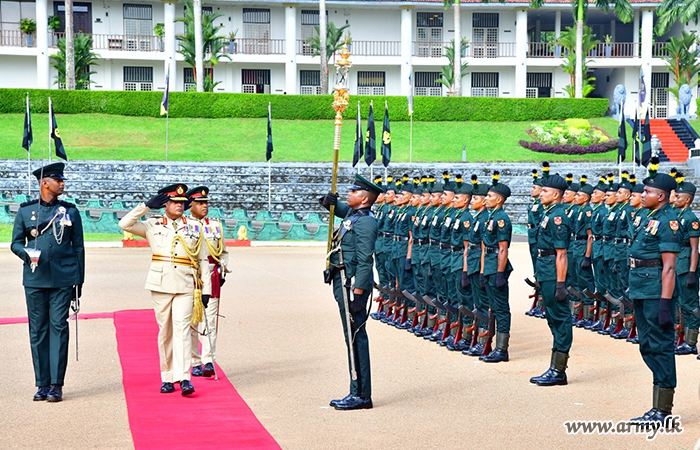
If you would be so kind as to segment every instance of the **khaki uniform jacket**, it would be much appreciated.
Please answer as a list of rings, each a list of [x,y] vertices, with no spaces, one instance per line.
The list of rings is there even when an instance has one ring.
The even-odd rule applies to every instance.
[[[160,292],[172,294],[192,293],[195,287],[193,269],[190,265],[177,262],[188,259],[186,252],[179,241],[173,249],[173,240],[176,235],[182,235],[189,246],[194,246],[202,234],[202,224],[194,218],[184,216],[175,221],[163,216],[152,217],[144,221],[138,220],[151,210],[142,202],[119,221],[120,228],[148,240],[155,260],[159,256],[170,257],[172,250],[172,256],[178,261],[152,261],[146,281],[145,289]],[[202,290],[203,295],[211,295],[211,270],[208,262],[206,245],[202,243],[198,257],[203,285]]]

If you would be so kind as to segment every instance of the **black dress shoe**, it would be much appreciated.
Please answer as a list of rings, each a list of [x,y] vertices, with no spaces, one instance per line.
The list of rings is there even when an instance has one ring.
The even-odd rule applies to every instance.
[[[365,399],[356,396],[352,396],[344,401],[339,402],[333,407],[337,410],[349,410],[370,409],[374,408],[370,397]]]
[[[650,417],[654,415],[657,411],[657,408],[653,408],[647,412],[643,415],[642,416],[630,419],[630,421],[636,421],[634,422],[641,421],[648,421]]]
[[[215,375],[215,371],[214,368],[213,363],[206,363],[204,366],[203,372],[203,376],[206,377],[211,377]]]
[[[33,401],[43,401],[47,399],[47,397],[50,388],[47,386],[41,386],[43,387],[39,387],[36,393],[33,398]]]
[[[464,354],[470,356],[480,356],[483,354],[484,348],[483,344],[479,343],[477,343],[477,344],[462,352]]]
[[[463,339],[458,342],[453,344],[449,344],[446,346],[449,351],[456,351],[463,352],[464,350],[468,350],[470,347],[470,343]]]
[[[539,386],[545,386],[566,385],[568,384],[567,379],[565,372],[552,369],[548,376],[544,376],[537,380],[535,384]]]
[[[199,377],[203,376],[203,372],[202,365],[195,365],[197,366],[193,366],[191,372],[192,376]]]
[[[679,346],[678,345],[675,349],[675,354],[677,355],[681,355],[698,354],[698,351],[697,346],[691,346],[685,342]]]
[[[47,394],[46,399],[47,402],[58,402],[62,401],[62,386],[58,385],[51,385]]]
[[[537,384],[538,381],[544,379],[548,378],[551,374],[554,368],[550,367],[546,372],[539,376],[531,377],[529,381],[531,382],[529,383]]]
[[[174,392],[175,390],[174,386],[172,382],[163,382],[161,386],[160,392],[164,394]]]
[[[335,407],[338,403],[345,402],[354,396],[351,394],[349,394],[344,397],[345,398],[339,399],[334,399],[330,401],[329,405],[333,407]]]
[[[189,380],[181,380],[180,383],[181,392],[182,396],[188,396],[195,392],[195,390],[193,386]]]
[[[451,335],[446,338],[447,339],[441,340],[443,339],[438,340],[438,343],[439,345],[444,347],[448,345],[453,345],[454,343],[454,336]]]
[[[509,359],[508,351],[497,348],[487,355],[485,356],[481,356],[479,359],[484,362],[489,363],[507,362]]]

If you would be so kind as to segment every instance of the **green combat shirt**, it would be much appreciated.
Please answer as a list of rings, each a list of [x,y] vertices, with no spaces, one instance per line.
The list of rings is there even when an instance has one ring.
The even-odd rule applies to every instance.
[[[471,275],[480,271],[481,269],[481,252],[482,234],[485,229],[488,218],[488,213],[485,208],[473,218],[473,222],[470,231],[468,240],[469,242],[469,247],[467,253],[468,274]]]
[[[629,225],[633,219],[632,214],[634,208],[630,206],[628,201],[621,205],[616,219],[617,224],[616,226],[615,261],[626,261],[629,257],[629,244],[627,241],[628,237]]]
[[[555,203],[545,209],[542,221],[537,231],[537,245],[538,251],[547,250],[556,251],[556,249],[568,249],[572,232],[572,225],[566,210],[561,203]],[[556,259],[556,253],[548,256],[538,256],[536,263],[536,267],[537,277],[540,282],[557,280]],[[569,264],[574,263],[569,260]]]
[[[394,259],[399,258],[404,258],[407,256],[408,248],[408,240],[413,221],[413,217],[416,211],[415,207],[408,204],[398,209],[396,218],[394,222],[394,237],[398,236],[402,239],[394,242],[394,246],[391,257]]]
[[[572,234],[575,238],[571,244],[575,256],[585,256],[588,241],[587,238],[588,234],[587,231],[592,228],[593,211],[589,203],[581,207],[572,224]]]
[[[29,263],[25,262],[23,270],[23,285],[27,287],[42,288],[53,288],[77,285],[84,283],[85,269],[85,258],[82,223],[80,215],[75,205],[59,200],[55,200],[49,203],[37,200],[21,204],[16,215],[13,228],[11,248],[12,252],[24,260],[27,256],[24,247],[36,248],[41,250],[38,265],[33,273]],[[43,224],[55,216],[59,208],[65,208],[66,216],[61,222],[59,218],[41,235],[34,237],[38,224]]]
[[[375,217],[377,222],[378,230],[381,232],[386,212],[390,207],[385,203],[383,203],[377,207],[375,213]],[[381,254],[386,251],[386,246],[383,238],[377,238],[375,246],[375,254]]]
[[[528,238],[528,244],[536,244],[537,240],[536,236],[537,232],[537,228],[542,218],[543,214],[543,208],[539,198],[533,200],[532,204],[528,210],[527,218]]]
[[[338,201],[335,210],[335,216],[344,219],[338,228],[342,234],[341,245],[343,260],[347,278],[355,277],[354,284],[355,288],[366,290],[372,289],[373,283],[373,255],[378,232],[376,218],[370,213],[362,216],[355,220],[351,220],[351,216],[361,214],[363,210],[354,210],[348,207],[346,203]],[[339,264],[339,251],[331,254],[331,263]]]
[[[681,239],[680,224],[676,213],[667,204],[657,210],[649,212],[641,221],[640,226],[634,234],[630,250],[630,258],[642,260],[661,260],[663,252],[679,253],[681,249]],[[659,299],[661,295],[662,283],[661,277],[662,269],[660,265],[656,267],[635,267],[630,263],[629,284],[630,300],[643,299]]]
[[[483,232],[482,237],[482,241],[487,250],[484,260],[484,275],[491,275],[498,272],[498,254],[499,242],[507,241],[509,248],[512,236],[512,226],[510,218],[500,206],[490,212],[486,224],[486,228]],[[512,266],[508,260],[506,268],[506,272],[512,271]],[[489,253],[488,248],[497,249],[494,253]]]
[[[594,241],[592,247],[592,257],[596,259],[603,257],[603,243],[602,238],[603,226],[603,222],[607,216],[608,208],[602,201],[600,204],[592,206],[593,215],[591,225],[591,230],[594,237]]]
[[[685,208],[681,210],[676,210],[680,222],[681,240],[681,250],[677,257],[676,266],[676,273],[680,275],[688,273],[690,270],[690,259],[691,253],[690,242],[690,238],[695,237],[700,237],[700,224],[697,217],[690,208]]]
[[[603,254],[602,254],[605,261],[614,260],[615,256],[615,246],[614,239],[616,235],[617,224],[616,221],[619,214],[620,205],[617,204],[609,209],[603,221],[602,235],[606,238],[602,245]]]
[[[454,222],[451,227],[451,232],[449,242],[452,248],[451,270],[454,271],[463,270],[464,260],[464,242],[468,241],[471,228],[474,219],[466,207],[462,209],[458,209],[454,218]]]

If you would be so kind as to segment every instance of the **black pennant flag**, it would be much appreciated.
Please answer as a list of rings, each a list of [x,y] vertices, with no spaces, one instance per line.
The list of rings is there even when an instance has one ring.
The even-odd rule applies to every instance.
[[[373,105],[371,102],[369,112],[365,142],[365,154],[364,159],[368,167],[375,161],[376,157],[376,139],[373,110]]]
[[[270,161],[272,157],[273,147],[272,137],[271,124],[271,103],[269,103],[268,108],[267,134],[266,160],[266,161]]]
[[[54,139],[55,150],[56,152],[56,156],[63,159],[67,161],[67,155],[64,148],[56,121],[55,115],[53,109],[51,100],[49,98],[49,111],[51,123],[50,137]]]
[[[31,118],[29,100],[28,94],[27,93],[26,104],[26,108],[24,122],[24,127],[22,147],[26,149],[29,153],[30,147],[33,141],[33,135],[31,123]]]
[[[381,148],[382,162],[385,167],[388,167],[391,159],[391,136],[389,120],[388,105],[385,101],[385,111],[383,123],[382,142]]]
[[[355,167],[363,155],[363,139],[361,125],[360,108],[360,104],[358,101],[358,107],[356,127],[355,143],[353,157],[352,167]]]

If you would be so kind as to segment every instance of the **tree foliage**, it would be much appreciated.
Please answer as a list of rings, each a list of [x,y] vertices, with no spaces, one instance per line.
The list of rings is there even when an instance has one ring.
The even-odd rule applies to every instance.
[[[81,90],[89,89],[89,85],[95,82],[89,79],[91,75],[97,73],[94,71],[90,71],[90,66],[97,65],[98,55],[92,52],[93,39],[91,35],[79,33],[74,37],[75,65],[75,80],[76,89]],[[63,37],[58,40],[58,52],[50,57],[52,65],[56,70],[57,74],[55,84],[66,85],[66,39]]]
[[[563,89],[571,98],[575,97],[576,67],[576,29],[572,27],[567,27],[560,35],[559,43],[566,51],[566,58],[564,62],[560,67],[570,76],[570,84]],[[587,63],[591,61],[586,61],[585,57],[600,41],[595,38],[590,27],[586,26],[584,28],[582,45],[584,58],[583,59],[582,73],[583,77],[583,97],[587,97],[595,88],[595,83],[596,78],[588,75]]]
[[[700,58],[700,49],[696,44],[700,43],[695,32],[690,32],[682,31],[681,37],[671,37],[665,47],[668,55],[661,58],[665,61],[667,69],[674,75],[675,86],[667,88],[667,91],[672,93],[678,101],[679,99],[679,89],[683,84],[687,84],[691,87],[697,84],[696,76],[700,71],[700,63],[697,58]]]
[[[454,39],[450,41],[450,45],[445,47],[445,56],[448,58],[449,64],[441,68],[440,78],[436,81],[444,85],[448,90],[451,96],[452,94],[453,96],[455,83],[454,70],[455,46],[455,42]],[[468,62],[462,62],[460,70],[462,78],[467,74]],[[461,43],[461,50],[460,55],[464,53],[468,47],[468,42],[466,38],[462,38]]]

